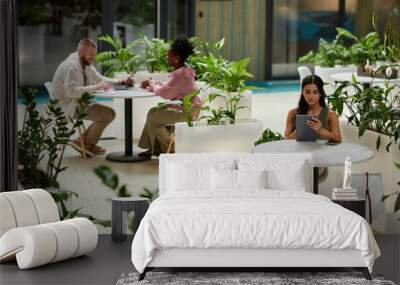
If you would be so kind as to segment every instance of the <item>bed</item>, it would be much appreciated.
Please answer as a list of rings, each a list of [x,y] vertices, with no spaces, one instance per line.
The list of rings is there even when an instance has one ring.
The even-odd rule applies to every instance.
[[[136,232],[132,245],[132,261],[136,269],[141,273],[138,279],[143,279],[147,271],[154,268],[191,267],[233,267],[243,271],[247,268],[262,267],[351,267],[361,270],[366,278],[370,279],[374,261],[379,256],[380,252],[367,222],[360,216],[334,203],[324,196],[312,194],[313,167],[311,154],[284,155],[260,154],[175,154],[160,156],[159,185],[160,197],[153,202]]]

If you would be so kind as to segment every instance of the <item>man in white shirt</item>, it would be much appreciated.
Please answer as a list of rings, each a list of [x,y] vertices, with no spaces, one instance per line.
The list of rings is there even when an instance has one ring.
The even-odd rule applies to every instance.
[[[97,52],[97,47],[95,42],[88,38],[85,38],[80,41],[76,52],[70,54],[59,66],[56,71],[53,79],[54,97],[59,99],[59,103],[65,114],[74,119],[78,102],[83,93],[87,92],[91,93],[100,90],[111,88],[111,83],[120,83],[130,85],[134,85],[134,80],[130,77],[125,80],[121,80],[104,77],[98,72],[92,64]],[[87,115],[84,120],[89,120],[93,122],[82,135],[87,155],[100,155],[105,153],[105,149],[97,145],[103,131],[115,118],[115,111],[111,108],[97,103],[93,103],[88,106],[85,112]],[[71,142],[71,146],[82,153],[82,150],[79,138]]]

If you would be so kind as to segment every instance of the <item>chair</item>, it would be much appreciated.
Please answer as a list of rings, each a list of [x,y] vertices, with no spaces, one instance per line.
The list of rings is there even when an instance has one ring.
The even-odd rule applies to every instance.
[[[89,220],[85,218],[77,218],[61,221],[59,219],[58,209],[55,202],[49,193],[42,189],[31,189],[23,191],[4,192],[0,193],[0,214],[1,218],[0,229],[0,262],[16,259],[20,269],[27,269],[51,263],[86,254],[96,248],[98,237],[97,227]]]
[[[85,130],[84,124],[82,128],[80,127],[77,128],[80,140],[80,145],[82,150],[81,154],[84,159],[87,159],[86,152],[84,141],[82,135]],[[53,83],[48,81],[44,83],[44,85],[46,88],[48,92],[49,96],[49,98],[53,99],[57,99],[56,98],[54,95],[54,90]]]
[[[300,84],[306,76],[312,75],[312,73],[310,69],[306,66],[300,66],[296,69],[298,69],[300,80]]]

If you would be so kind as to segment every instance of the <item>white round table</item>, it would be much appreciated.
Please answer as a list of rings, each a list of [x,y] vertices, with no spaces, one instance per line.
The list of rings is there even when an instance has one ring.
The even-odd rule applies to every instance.
[[[105,98],[123,98],[125,105],[125,151],[114,152],[107,154],[106,158],[111,161],[124,162],[138,162],[150,159],[151,158],[138,156],[136,152],[133,152],[133,141],[132,112],[132,108],[133,99],[138,98],[144,98],[157,96],[154,93],[146,91],[137,86],[122,90],[103,91],[94,93],[94,97]]]
[[[364,85],[369,86],[373,83],[385,83],[385,81],[389,83],[389,84],[393,84],[399,82],[400,82],[400,78],[394,79],[386,79],[367,76],[358,76],[357,73],[351,72],[347,72],[343,73],[334,73],[329,76],[336,82],[351,82],[352,80],[353,75],[355,76],[356,80]]]
[[[342,143],[335,145],[328,145],[323,142],[298,142],[295,140],[283,140],[277,141],[269,142],[255,146],[253,150],[254,153],[309,153],[313,155],[314,175],[314,193],[318,194],[318,167],[340,166],[344,165],[345,157],[349,157],[354,164],[363,162],[372,159],[374,155],[373,151],[365,146],[349,143]]]

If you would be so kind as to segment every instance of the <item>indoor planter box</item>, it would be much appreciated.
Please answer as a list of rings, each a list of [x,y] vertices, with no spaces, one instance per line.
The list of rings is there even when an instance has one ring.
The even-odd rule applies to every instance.
[[[254,147],[254,142],[261,136],[263,129],[262,121],[252,119],[250,120],[237,120],[235,124],[219,125],[208,126],[205,122],[197,124],[193,127],[189,127],[186,123],[175,123],[175,153],[194,153],[217,152],[250,152]]]

